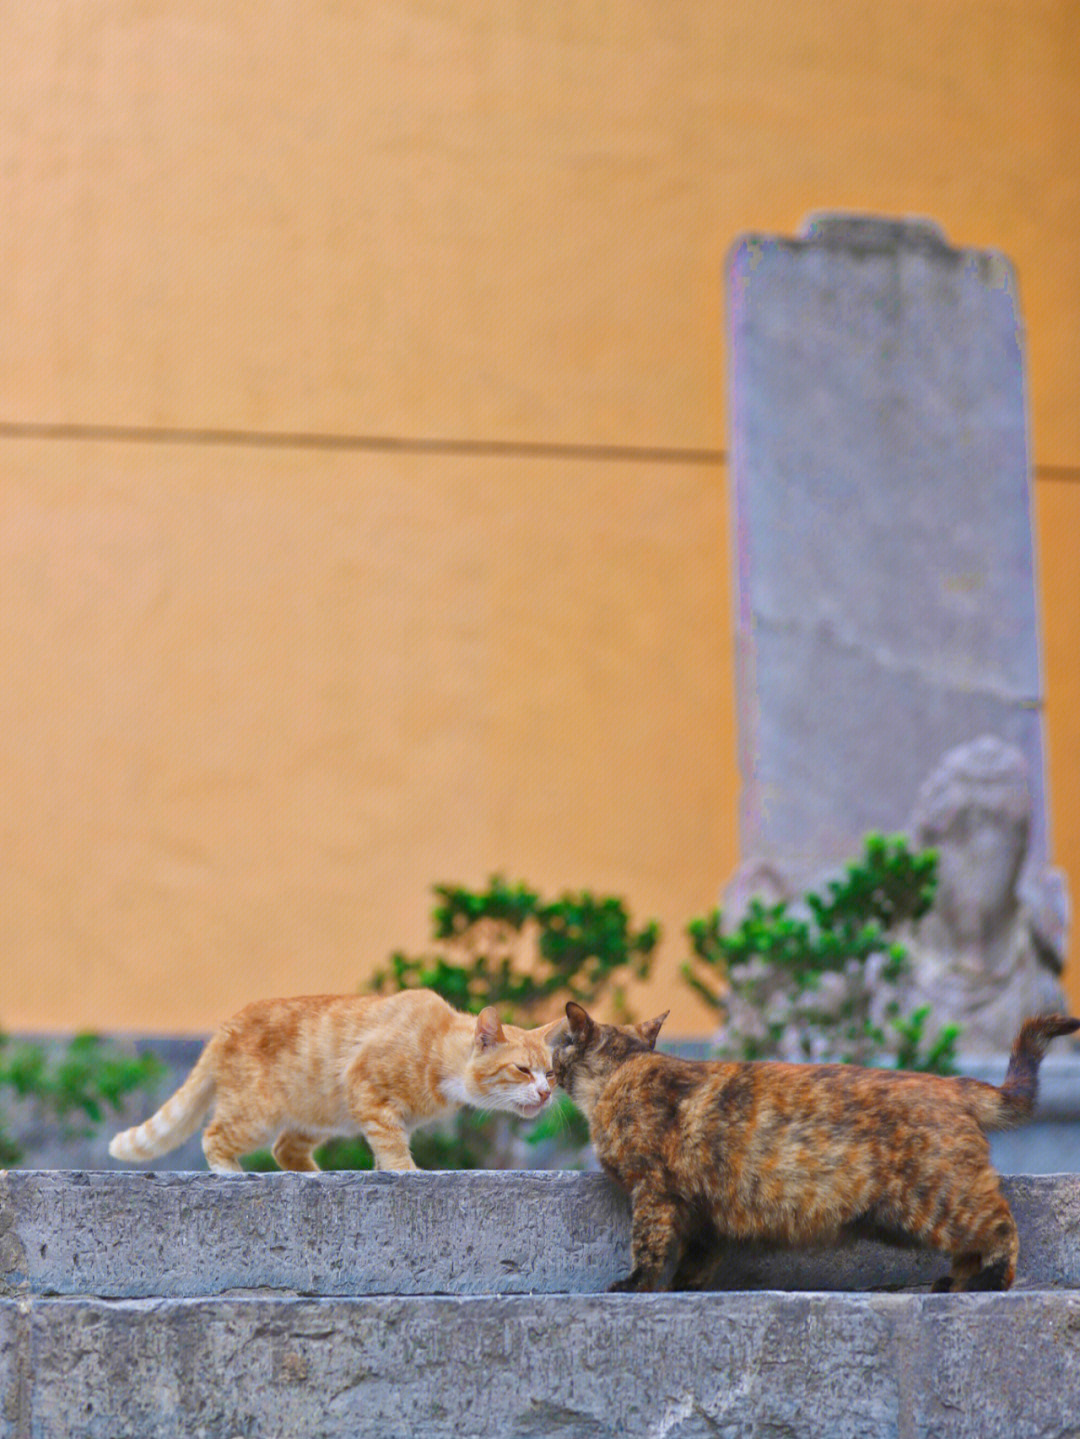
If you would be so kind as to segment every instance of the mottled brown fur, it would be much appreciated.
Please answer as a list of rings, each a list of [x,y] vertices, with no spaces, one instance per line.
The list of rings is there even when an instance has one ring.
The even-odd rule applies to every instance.
[[[147,1122],[116,1135],[108,1148],[115,1159],[146,1161],[171,1150],[196,1131],[213,1105],[214,1115],[202,1138],[209,1167],[220,1172],[240,1170],[239,1157],[267,1144],[282,1169],[314,1171],[314,1147],[333,1135],[363,1133],[381,1169],[414,1169],[408,1135],[419,1124],[450,1114],[465,1104],[535,1117],[550,1098],[548,1037],[563,1021],[531,1030],[501,1025],[492,1007],[475,1017],[458,1013],[431,990],[413,990],[386,997],[346,995],[310,996],[254,1002],[224,1023],[212,1037],[185,1083]]]
[[[578,1004],[567,1004],[568,1028],[553,1039],[553,1075],[585,1112],[597,1157],[609,1175],[632,1196],[633,1271],[614,1290],[707,1287],[717,1267],[724,1239],[756,1239],[791,1245],[832,1242],[859,1232],[935,1248],[951,1256],[951,1271],[938,1288],[1006,1288],[1014,1279],[1018,1245],[1015,1223],[990,1162],[986,1132],[1027,1118],[1035,1101],[1038,1066],[1050,1038],[1080,1029],[1080,1020],[1058,1015],[1027,1019],[1020,1029],[1002,1087],[967,1079],[835,1065],[689,1061],[654,1053],[646,1039],[594,1021]]]

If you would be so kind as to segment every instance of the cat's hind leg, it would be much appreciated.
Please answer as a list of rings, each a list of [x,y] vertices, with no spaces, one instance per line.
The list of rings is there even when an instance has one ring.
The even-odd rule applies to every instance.
[[[298,1131],[289,1130],[281,1134],[274,1143],[272,1150],[274,1160],[282,1170],[305,1172],[319,1172],[319,1165],[314,1161],[313,1152],[317,1142],[312,1136]]]
[[[995,1180],[993,1193],[983,1195],[980,1204],[968,1206],[943,1221],[945,1227],[944,1242],[937,1242],[934,1246],[945,1249],[953,1256],[949,1276],[934,1285],[935,1292],[970,1290],[1001,1290],[1009,1288],[1014,1283],[1019,1246],[1017,1228],[1010,1209]]]
[[[227,1100],[218,1105],[212,1121],[203,1133],[202,1145],[209,1167],[216,1173],[242,1173],[240,1158],[266,1145],[273,1136],[276,1126],[268,1127],[265,1116],[253,1113],[251,1104]]]
[[[675,1291],[691,1290],[700,1291],[712,1288],[725,1255],[725,1245],[712,1226],[708,1224],[692,1234],[672,1278],[671,1287]]]
[[[266,1136],[261,1128],[255,1129],[241,1122],[216,1119],[205,1130],[202,1139],[202,1146],[209,1168],[217,1173],[243,1173],[239,1160],[241,1156],[259,1148]]]
[[[948,1276],[935,1282],[933,1292],[984,1291],[998,1291],[1010,1288],[1015,1279],[1018,1242],[1015,1224],[1010,1214],[1007,1220],[1001,1219],[983,1233],[980,1243],[981,1247],[954,1255]]]

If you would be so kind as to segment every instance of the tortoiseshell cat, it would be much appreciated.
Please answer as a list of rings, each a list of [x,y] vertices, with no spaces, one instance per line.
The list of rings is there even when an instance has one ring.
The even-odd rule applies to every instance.
[[[114,1136],[108,1151],[118,1160],[147,1161],[175,1148],[197,1130],[213,1104],[215,1113],[201,1140],[209,1166],[217,1172],[238,1172],[240,1156],[268,1144],[282,1169],[317,1171],[312,1150],[334,1135],[363,1133],[380,1169],[414,1170],[408,1136],[416,1125],[450,1114],[464,1105],[509,1111],[530,1119],[539,1114],[550,1097],[548,1037],[564,1020],[531,1030],[501,1025],[493,1007],[475,1017],[457,1012],[431,990],[409,990],[390,996],[310,996],[254,1002],[225,1022],[211,1038],[185,1083],[148,1121]]]
[[[568,1028],[552,1040],[553,1075],[585,1113],[596,1154],[607,1173],[632,1196],[632,1273],[611,1289],[629,1291],[708,1287],[727,1238],[795,1244],[838,1241],[847,1233],[866,1233],[938,1249],[951,1256],[951,1271],[935,1289],[1006,1289],[1014,1280],[1018,1246],[1015,1222],[990,1163],[986,1131],[1010,1126],[1028,1117],[1035,1103],[1038,1067],[1050,1038],[1080,1030],[1080,1019],[1057,1015],[1026,1019],[1014,1044],[1005,1081],[1000,1088],[977,1080],[836,1065],[692,1061],[654,1053],[642,1038],[593,1020],[581,1006],[567,1004]]]

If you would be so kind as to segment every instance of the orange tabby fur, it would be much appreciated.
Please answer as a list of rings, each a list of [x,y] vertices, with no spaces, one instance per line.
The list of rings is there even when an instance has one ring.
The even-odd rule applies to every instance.
[[[474,1017],[457,1012],[432,990],[410,990],[386,997],[343,995],[310,996],[261,1001],[248,1005],[216,1030],[183,1086],[147,1122],[114,1136],[108,1152],[120,1160],[148,1161],[175,1148],[199,1128],[212,1105],[215,1113],[201,1140],[209,1166],[218,1173],[240,1171],[239,1157],[267,1144],[283,1169],[317,1171],[312,1150],[334,1135],[362,1133],[373,1151],[377,1169],[415,1170],[409,1147],[411,1129],[468,1105],[536,1117],[550,1098],[548,1037],[564,1020],[531,1030],[501,1025],[493,1007]]]

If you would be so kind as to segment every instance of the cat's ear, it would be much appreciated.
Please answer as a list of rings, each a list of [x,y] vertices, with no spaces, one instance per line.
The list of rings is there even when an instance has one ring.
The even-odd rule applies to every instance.
[[[568,1001],[566,1005],[566,1016],[571,1036],[576,1042],[583,1043],[587,1042],[594,1030],[595,1026],[593,1021],[585,1009],[574,1001]]]
[[[551,1041],[558,1031],[565,1029],[567,1021],[563,1017],[539,1027],[535,1032],[542,1041],[550,1046]]]
[[[634,1027],[641,1038],[653,1049],[659,1032],[670,1011],[665,1011],[664,1013],[648,1021],[638,1023]]]
[[[476,1048],[481,1049],[491,1048],[498,1044],[505,1042],[505,1035],[498,1017],[497,1012],[493,1006],[487,1006],[477,1018],[474,1036],[474,1044]]]

